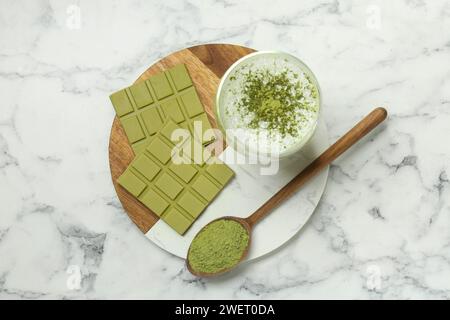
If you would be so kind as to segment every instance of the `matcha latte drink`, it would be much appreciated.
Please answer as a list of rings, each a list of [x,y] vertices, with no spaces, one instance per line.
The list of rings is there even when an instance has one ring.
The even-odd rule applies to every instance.
[[[267,155],[273,157],[282,157],[292,154],[301,149],[312,135],[317,124],[320,105],[320,92],[316,78],[307,66],[298,59],[288,54],[276,52],[256,52],[237,61],[227,72],[222,79],[216,99],[216,112],[219,123],[227,136],[227,142],[241,153]]]

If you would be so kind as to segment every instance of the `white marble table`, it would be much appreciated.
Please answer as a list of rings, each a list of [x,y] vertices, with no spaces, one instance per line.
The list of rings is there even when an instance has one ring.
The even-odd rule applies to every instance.
[[[354,299],[429,298],[450,299],[450,1],[301,1],[258,1],[258,7],[246,1],[121,1],[14,1],[0,0],[0,298],[264,298],[349,298]],[[322,113],[333,141],[376,105],[388,106],[391,115],[385,126],[341,158],[332,166],[326,191],[313,217],[296,238],[279,251],[242,269],[239,273],[217,280],[197,280],[186,271],[182,260],[164,252],[145,238],[124,214],[111,183],[107,155],[109,132],[114,113],[108,99],[110,93],[129,84],[154,60],[176,49],[203,42],[231,42],[262,49],[279,49],[295,54],[308,63],[319,79],[325,99]]]

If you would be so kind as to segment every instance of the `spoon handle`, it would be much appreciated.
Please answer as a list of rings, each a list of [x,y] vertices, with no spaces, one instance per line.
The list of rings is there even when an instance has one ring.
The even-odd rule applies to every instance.
[[[354,144],[368,133],[384,120],[387,116],[387,111],[383,108],[380,107],[375,109],[332,145],[287,184],[251,215],[245,219],[252,227],[255,224],[269,213],[273,209],[286,199],[296,192],[299,188],[323,169]]]

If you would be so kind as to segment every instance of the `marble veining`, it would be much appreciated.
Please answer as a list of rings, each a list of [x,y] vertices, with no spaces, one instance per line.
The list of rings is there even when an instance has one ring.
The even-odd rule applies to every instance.
[[[0,299],[153,298],[246,298],[269,299],[317,298],[370,299],[450,298],[450,150],[448,140],[450,130],[450,2],[446,0],[426,1],[342,1],[336,0],[302,1],[223,1],[171,0],[167,1],[3,0],[0,15],[0,199]],[[128,85],[154,61],[172,51],[191,45],[211,42],[237,43],[258,49],[281,50],[297,55],[309,65],[318,78],[324,98],[322,112],[331,140],[336,139],[375,106],[387,106],[390,112],[388,121],[332,165],[324,194],[312,218],[294,239],[273,254],[243,266],[235,273],[213,280],[198,279],[187,273],[182,260],[161,250],[142,235],[124,213],[112,187],[107,154],[109,132],[114,114],[107,95]]]

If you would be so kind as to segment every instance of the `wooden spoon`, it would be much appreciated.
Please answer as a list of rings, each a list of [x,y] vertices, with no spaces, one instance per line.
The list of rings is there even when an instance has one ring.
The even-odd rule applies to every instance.
[[[207,277],[215,276],[229,271],[234,268],[246,257],[250,245],[251,233],[254,225],[268,214],[272,210],[298,190],[300,186],[304,184],[318,173],[378,125],[387,117],[387,111],[383,108],[376,108],[342,137],[332,145],[287,184],[251,215],[247,218],[243,218],[230,216],[222,217],[212,221],[200,230],[196,237],[204,230],[204,228],[215,221],[224,219],[233,220],[241,224],[247,230],[249,237],[248,243],[239,261],[233,266],[219,271],[215,273],[198,272],[191,267],[189,260],[190,246],[186,261],[187,267],[190,272],[196,276]]]

